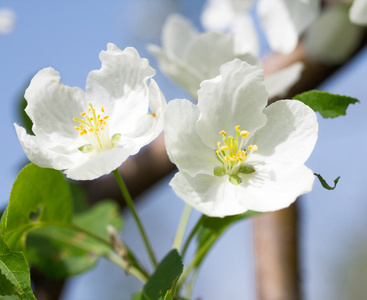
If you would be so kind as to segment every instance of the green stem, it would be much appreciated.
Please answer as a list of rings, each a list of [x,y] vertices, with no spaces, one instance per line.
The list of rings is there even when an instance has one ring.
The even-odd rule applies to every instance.
[[[186,268],[184,272],[181,276],[177,285],[179,290],[185,281],[187,277],[191,271],[194,267],[198,266],[201,261],[210,248],[214,243],[217,240],[218,236],[216,235],[212,235],[201,248],[200,248],[195,257],[188,267]]]
[[[190,206],[186,204],[183,212],[181,218],[176,234],[173,245],[173,249],[174,248],[178,250],[181,246],[182,241],[185,231],[187,224],[191,211],[191,206]]]
[[[123,196],[132,214],[140,232],[142,238],[150,259],[152,263],[155,268],[158,266],[156,259],[154,255],[146,234],[142,224],[136,212],[132,199],[124,182],[118,170],[117,169],[113,171],[113,173],[117,181]]]
[[[110,252],[106,257],[112,262],[121,267],[126,271],[126,273],[130,274],[134,276],[138,279],[144,284],[148,281],[148,279],[145,274],[144,274],[139,270],[138,269],[133,267],[125,260],[120,257],[120,256],[113,252]]]
[[[130,265],[129,262],[123,259],[115,253],[113,246],[110,242],[91,232],[71,223],[44,222],[43,222],[41,227],[48,226],[54,226],[72,229],[73,230],[78,231],[100,242],[112,250],[105,255],[107,259],[121,267],[128,273],[134,276],[138,279],[144,284],[148,279],[147,274],[144,273],[142,268],[138,265],[135,267]]]
[[[187,250],[190,243],[197,232],[204,221],[207,217],[206,215],[202,215],[200,219],[198,221],[195,226],[190,233],[183,247],[182,254],[181,252],[182,259],[186,253]]]

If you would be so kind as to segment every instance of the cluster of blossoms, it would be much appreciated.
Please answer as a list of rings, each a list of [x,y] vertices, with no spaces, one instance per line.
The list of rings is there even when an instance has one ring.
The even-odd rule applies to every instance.
[[[166,146],[169,157],[177,166],[179,171],[170,183],[177,195],[185,201],[206,215],[220,217],[242,213],[248,210],[271,211],[283,208],[291,204],[298,196],[311,190],[314,179],[313,172],[303,165],[312,151],[316,141],[318,127],[315,113],[307,106],[295,100],[283,100],[266,107],[269,96],[261,69],[237,58],[224,62],[218,71],[208,72],[201,82],[196,105],[184,99],[171,100],[168,106],[156,82],[151,78],[155,73],[146,59],[140,58],[135,48],[127,48],[122,51],[113,44],[108,44],[107,50],[100,53],[102,68],[89,73],[85,92],[78,88],[67,87],[61,83],[59,74],[52,68],[43,69],[33,78],[25,94],[28,105],[26,111],[33,123],[34,136],[26,133],[25,129],[15,124],[18,137],[28,158],[37,165],[65,171],[67,177],[78,180],[90,180],[109,173],[119,167],[129,156],[133,155],[150,142],[164,129]]]
[[[258,50],[258,44],[256,38],[256,30],[250,13],[252,8],[256,5],[256,11],[262,28],[265,34],[270,47],[273,51],[288,54],[294,50],[298,42],[298,38],[316,19],[320,15],[321,0],[216,0],[207,0],[201,17],[203,25],[207,30],[230,31],[234,33],[236,37],[237,48],[246,49],[255,54]],[[354,25],[367,26],[367,0],[359,0],[349,1],[337,0],[332,4],[339,4],[344,2],[351,3],[349,11],[349,19]],[[332,18],[339,22],[342,17],[336,16]],[[343,10],[348,13],[348,10]]]
[[[148,48],[156,57],[159,63],[160,68],[165,74],[188,92],[192,98],[196,101],[198,96],[197,92],[200,88],[200,84],[202,81],[216,77],[219,73],[220,66],[236,58],[240,59],[252,65],[260,66],[260,60],[249,51],[237,49],[235,39],[236,37],[234,33],[223,33],[210,31],[199,34],[189,20],[179,15],[174,14],[169,17],[163,27],[162,36],[162,48],[155,45],[149,45]],[[264,83],[269,93],[269,98],[284,95],[299,79],[304,66],[301,62],[296,62],[285,68],[268,76],[264,81]],[[251,38],[245,39],[248,42]]]

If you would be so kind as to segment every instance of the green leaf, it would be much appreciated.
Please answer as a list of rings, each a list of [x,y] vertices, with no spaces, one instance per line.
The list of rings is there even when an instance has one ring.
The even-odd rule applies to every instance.
[[[233,223],[238,221],[244,219],[261,214],[258,212],[252,211],[248,211],[244,213],[237,215],[224,217],[224,218],[213,217],[209,217],[205,219],[202,226],[207,229],[216,234],[219,234],[223,232],[227,227]]]
[[[142,300],[143,295],[142,297],[142,291],[140,291],[137,293],[132,295],[131,300]]]
[[[92,237],[89,236],[84,233],[74,229],[49,226],[32,231],[28,234],[27,243],[27,255],[31,263],[48,276],[50,277],[63,278],[69,276],[78,274],[87,270],[94,266],[98,260],[100,256],[107,254],[111,251],[111,248]],[[102,239],[108,242],[109,238],[106,228],[108,224],[118,229],[122,228],[122,220],[119,215],[118,205],[114,202],[110,201],[104,201],[96,205],[91,209],[76,216],[73,223],[83,229],[91,232]]]
[[[294,100],[298,100],[302,102],[307,105],[315,111],[319,112],[324,118],[334,118],[339,116],[346,115],[346,110],[349,105],[360,101],[356,99],[351,97],[334,94],[328,92],[315,90],[310,91],[299,94],[292,98]]]
[[[318,174],[314,173],[315,176],[317,176],[320,182],[324,188],[329,190],[333,190],[335,189],[338,182],[340,178],[340,176],[335,179],[334,182],[334,187],[329,186],[327,183],[320,174]]]
[[[25,253],[32,264],[36,265],[39,269],[48,275],[59,278],[80,273],[94,266],[99,257],[112,251],[106,226],[111,225],[117,229],[121,228],[122,222],[119,216],[117,204],[110,202],[103,202],[86,212],[78,213],[72,223],[72,199],[69,184],[59,171],[37,167],[36,165],[30,164],[23,169],[18,176],[13,186],[8,206],[1,219],[1,228],[6,244],[13,250],[24,250],[27,243],[27,249]],[[83,195],[74,189],[74,193],[81,197]],[[128,257],[134,262],[132,258]]]
[[[132,298],[135,300],[141,299],[142,300],[167,300],[172,299],[172,294],[174,290],[177,281],[183,270],[183,266],[181,258],[178,252],[174,249],[169,252],[159,265],[158,267],[147,283],[144,286],[140,298]],[[138,293],[135,297],[138,297]]]
[[[1,228],[5,241],[11,250],[24,250],[26,236],[29,231],[43,226],[67,223],[71,223],[72,213],[72,200],[69,186],[60,171],[41,168],[33,164],[29,164],[20,172],[13,185],[8,206],[2,217],[1,224]]]
[[[23,254],[24,253],[19,252],[11,251],[0,236],[0,296],[13,295],[18,295],[22,299],[36,299],[33,294],[31,287],[29,266],[26,259]]]

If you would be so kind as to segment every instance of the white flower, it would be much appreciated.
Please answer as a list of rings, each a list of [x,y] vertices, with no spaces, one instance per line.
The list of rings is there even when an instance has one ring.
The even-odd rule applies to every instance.
[[[287,54],[293,51],[297,44],[299,35],[314,21],[318,14],[320,5],[319,0],[259,0],[257,3],[257,13],[271,49],[279,53]],[[249,13],[249,9],[255,1],[251,0],[208,0],[206,5],[202,14],[202,21],[203,25],[206,29],[223,30],[230,30],[234,32],[236,36],[236,40],[245,42],[243,32],[250,32],[255,30],[254,26],[248,21],[250,17]]]
[[[367,0],[354,0],[354,1],[351,8],[350,7],[349,15],[351,22],[356,24],[366,26],[367,24]]]
[[[27,103],[26,112],[33,122],[32,130],[36,136],[27,134],[25,129],[14,123],[18,137],[26,154],[31,161],[41,167],[53,168],[59,170],[64,170],[67,177],[77,180],[91,180],[109,173],[121,165],[130,155],[134,155],[145,145],[152,141],[161,131],[163,125],[162,114],[166,104],[164,97],[155,81],[151,77],[155,75],[155,70],[151,68],[147,59],[140,58],[138,52],[133,48],[127,48],[122,51],[113,44],[107,44],[107,51],[100,52],[101,69],[90,72],[86,83],[86,92],[78,88],[65,86],[60,81],[60,74],[52,68],[46,68],[40,71],[35,75],[26,91],[25,96]]]
[[[247,62],[253,65],[259,65],[260,63],[254,56],[249,53],[238,54],[235,48],[234,34],[225,34],[217,32],[207,32],[199,34],[195,29],[189,20],[179,15],[171,15],[167,20],[163,28],[162,35],[162,44],[163,48],[153,45],[149,45],[148,49],[157,57],[161,70],[169,77],[182,87],[197,101],[197,92],[202,81],[216,77],[219,73],[220,66],[225,63],[237,58]],[[265,84],[268,90],[270,98],[283,95],[293,84],[299,80],[303,67],[302,63],[298,62],[271,75],[265,79]],[[250,36],[246,41],[251,40]]]
[[[10,33],[13,29],[15,24],[15,18],[16,20],[15,14],[12,9],[6,8],[1,8],[0,11],[0,34],[6,34]]]
[[[276,210],[289,206],[298,196],[311,190],[314,179],[313,172],[304,165],[315,145],[318,134],[318,126],[315,113],[307,106],[296,100],[280,100],[267,107],[267,92],[262,82],[263,78],[262,70],[237,59],[223,65],[220,71],[220,75],[213,79],[202,82],[197,106],[184,99],[172,100],[166,108],[164,128],[167,151],[172,162],[176,164],[179,170],[170,183],[176,194],[189,204],[206,215],[219,217],[238,214],[251,210],[263,212]]]

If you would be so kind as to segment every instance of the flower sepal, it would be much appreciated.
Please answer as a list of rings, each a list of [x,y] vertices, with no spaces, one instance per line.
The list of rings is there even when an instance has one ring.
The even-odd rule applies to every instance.
[[[240,167],[239,172],[239,173],[246,174],[250,174],[255,172],[255,170],[252,166],[244,165]]]
[[[84,153],[89,153],[93,152],[94,149],[92,145],[88,144],[86,145],[84,145],[78,148],[78,150]]]
[[[214,169],[214,175],[220,177],[224,176],[225,174],[226,176],[226,171],[221,167],[217,167],[215,168]]]
[[[229,181],[234,185],[240,185],[238,184],[242,183],[242,181],[241,177],[240,177],[237,175],[230,175],[229,177]]]

